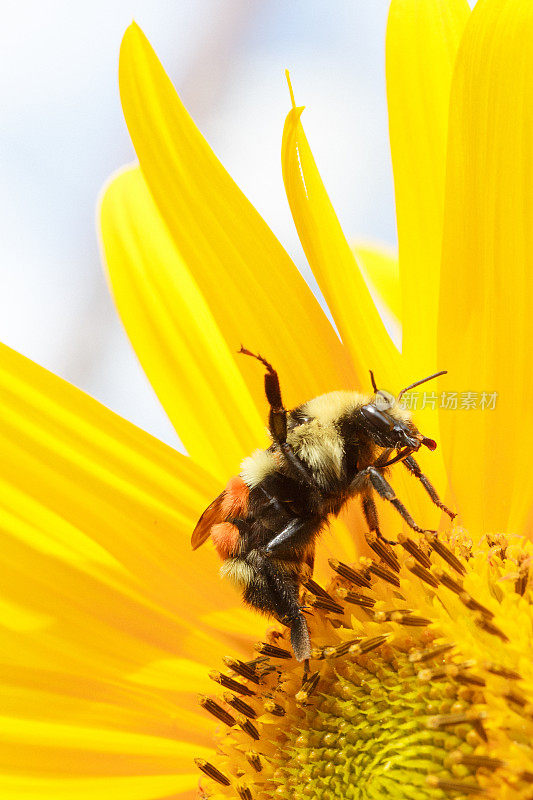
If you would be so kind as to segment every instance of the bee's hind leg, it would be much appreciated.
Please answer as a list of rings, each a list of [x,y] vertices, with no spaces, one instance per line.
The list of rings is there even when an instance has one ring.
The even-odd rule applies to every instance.
[[[291,642],[297,661],[304,661],[304,674],[309,668],[308,661],[311,654],[311,644],[309,632],[306,620],[301,612],[300,612],[289,621]]]
[[[256,551],[255,566],[257,573],[257,579],[250,584],[245,592],[245,600],[257,608],[272,614],[283,624],[289,627],[292,647],[297,661],[304,661],[311,656],[311,643],[307,624],[298,601],[298,584],[286,576],[272,561],[270,556]]]

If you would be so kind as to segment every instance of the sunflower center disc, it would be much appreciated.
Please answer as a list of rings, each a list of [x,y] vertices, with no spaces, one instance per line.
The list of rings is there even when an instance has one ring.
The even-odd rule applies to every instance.
[[[465,723],[437,730],[435,716],[452,711],[464,714],[467,705],[458,700],[455,689],[448,681],[422,683],[406,655],[397,653],[389,662],[380,657],[361,656],[358,663],[350,659],[339,659],[329,667],[331,681],[323,685],[319,696],[307,707],[303,706],[304,719],[294,719],[295,727],[286,731],[287,739],[272,777],[277,797],[289,799],[377,798],[390,797],[415,800],[444,795],[427,783],[428,774],[452,780],[469,776],[469,771],[462,765],[449,770],[449,753],[468,744],[464,739],[472,726]]]

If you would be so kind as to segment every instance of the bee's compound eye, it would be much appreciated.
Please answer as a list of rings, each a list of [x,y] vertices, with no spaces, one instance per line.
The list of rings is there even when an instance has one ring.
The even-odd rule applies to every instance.
[[[380,410],[385,411],[393,407],[396,401],[395,397],[390,393],[384,390],[379,390],[375,395],[373,402],[376,407]]]
[[[376,404],[373,402],[365,405],[361,408],[361,413],[371,425],[381,433],[388,433],[394,428],[394,420],[386,412],[378,408]]]

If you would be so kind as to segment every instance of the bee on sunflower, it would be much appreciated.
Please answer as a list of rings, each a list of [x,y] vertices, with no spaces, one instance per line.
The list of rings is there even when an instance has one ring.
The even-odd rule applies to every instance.
[[[120,60],[121,101],[140,163],[115,175],[105,189],[100,210],[103,250],[115,301],[138,356],[190,455],[183,457],[7,347],[0,349],[2,463],[2,730],[0,792],[2,798],[92,798],[97,793],[130,800],[203,797],[260,800],[268,798],[496,798],[526,800],[533,795],[533,619],[529,532],[533,479],[527,463],[533,439],[529,299],[532,217],[531,193],[533,12],[526,0],[481,0],[472,12],[461,0],[392,0],[387,33],[387,80],[400,258],[377,249],[347,243],[317,170],[294,99],[283,131],[282,166],[287,195],[300,240],[336,323],[339,338],[277,239],[224,170],[186,112],[142,32],[134,25],[125,33]],[[414,519],[440,531],[437,537],[402,529],[395,508],[379,507],[381,530],[400,544],[377,553],[364,548],[365,521],[353,503],[323,537],[302,597],[309,634],[309,671],[293,657],[288,630],[265,626],[226,582],[217,582],[217,557],[209,545],[191,554],[190,537],[199,515],[253,450],[265,445],[265,403],[253,361],[235,353],[241,341],[276,364],[288,409],[333,390],[352,391],[366,386],[369,366],[389,390],[447,366],[436,400],[412,412],[417,427],[440,446],[419,458],[447,505],[460,513],[455,527],[428,506],[423,484],[397,469],[390,478]],[[391,340],[381,319],[385,308],[403,324],[401,353]],[[496,395],[493,407],[481,398]]]

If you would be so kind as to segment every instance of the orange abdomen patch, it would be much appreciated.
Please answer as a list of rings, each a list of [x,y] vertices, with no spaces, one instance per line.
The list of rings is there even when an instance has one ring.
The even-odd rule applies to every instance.
[[[244,481],[240,476],[233,476],[228,482],[222,496],[221,511],[224,518],[231,518],[236,519],[246,517],[248,506],[249,491],[248,487]]]
[[[238,550],[239,540],[240,535],[237,527],[231,523],[227,522],[223,522],[212,526],[210,535],[217,552],[221,559],[226,559],[231,556],[236,554]]]

